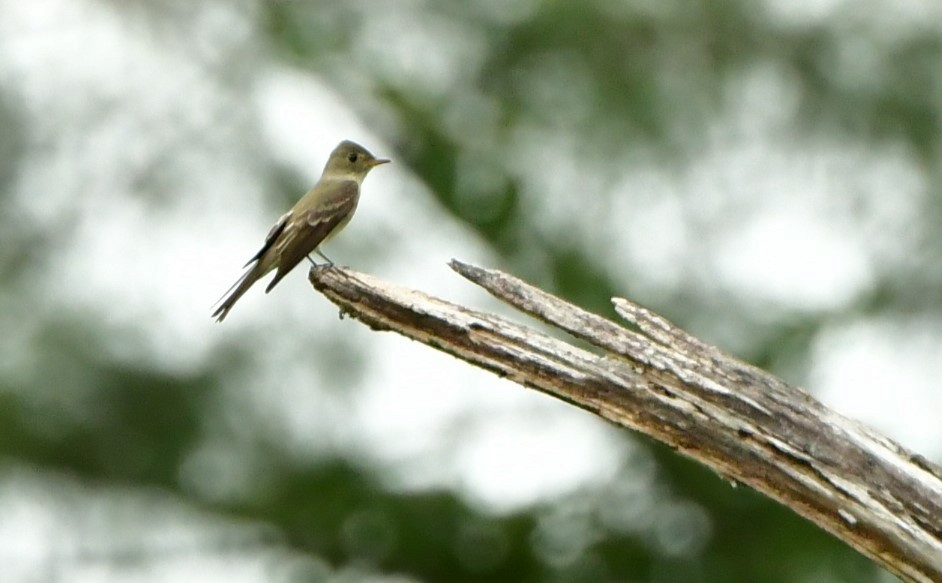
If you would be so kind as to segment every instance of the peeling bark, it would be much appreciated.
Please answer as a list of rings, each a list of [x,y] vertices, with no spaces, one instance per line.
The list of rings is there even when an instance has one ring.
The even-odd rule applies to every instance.
[[[942,582],[942,470],[869,428],[826,408],[808,393],[691,336],[662,317],[623,298],[613,298],[616,312],[638,331],[586,311],[507,274],[453,261],[450,267],[502,301],[597,348],[594,352],[490,313],[473,310],[343,268],[311,269],[311,284],[348,314],[377,330],[391,330],[594,413],[617,424],[650,435],[733,480],[746,484],[793,509],[906,581]]]

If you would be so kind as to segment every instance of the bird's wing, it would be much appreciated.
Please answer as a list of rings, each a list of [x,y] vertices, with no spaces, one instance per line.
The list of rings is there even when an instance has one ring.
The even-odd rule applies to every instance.
[[[288,225],[289,219],[291,215],[291,210],[280,217],[278,221],[274,224],[267,235],[264,243],[260,250],[251,258],[246,263],[243,267],[243,269],[255,261],[261,259],[264,254],[269,250]]]
[[[270,291],[276,284],[339,226],[343,225],[350,217],[356,208],[359,196],[359,185],[354,180],[339,182],[335,192],[315,207],[298,213],[289,220],[276,244],[276,253],[278,257],[278,270],[265,292]]]

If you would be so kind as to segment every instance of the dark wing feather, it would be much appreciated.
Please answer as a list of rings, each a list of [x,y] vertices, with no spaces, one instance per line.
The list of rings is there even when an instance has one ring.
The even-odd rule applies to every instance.
[[[280,217],[278,221],[274,224],[267,235],[264,243],[260,250],[250,259],[246,263],[243,267],[244,268],[251,264],[253,262],[260,259],[272,246],[288,224],[291,213],[290,211]]]
[[[278,241],[278,271],[266,289],[266,294],[288,273],[338,227],[347,222],[357,206],[359,190],[358,184],[354,181],[345,181],[338,187],[337,192],[314,208],[300,213],[291,220],[283,231],[282,240]]]

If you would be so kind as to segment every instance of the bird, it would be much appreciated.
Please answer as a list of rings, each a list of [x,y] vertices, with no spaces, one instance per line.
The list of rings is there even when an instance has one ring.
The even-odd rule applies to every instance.
[[[221,323],[236,303],[254,283],[273,270],[278,270],[264,291],[268,294],[305,256],[314,266],[318,265],[309,255],[315,253],[325,260],[330,267],[335,264],[319,250],[320,246],[341,231],[350,221],[357,207],[362,182],[371,169],[391,160],[377,158],[362,146],[347,139],[335,147],[329,157],[319,180],[293,207],[278,220],[268,233],[261,248],[242,268],[247,270],[214,305],[218,306],[211,316]]]

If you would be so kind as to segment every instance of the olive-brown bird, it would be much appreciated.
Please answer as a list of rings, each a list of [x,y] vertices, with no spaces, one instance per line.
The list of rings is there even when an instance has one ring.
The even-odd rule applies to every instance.
[[[317,248],[335,235],[348,224],[357,207],[361,183],[371,168],[390,161],[376,158],[363,147],[351,141],[343,141],[332,151],[319,180],[270,230],[262,247],[243,267],[251,266],[217,303],[218,307],[212,315],[219,322],[223,321],[239,298],[258,280],[276,268],[276,274],[265,290],[266,294],[306,256],[316,266],[309,254],[316,253],[333,266],[332,261]]]

